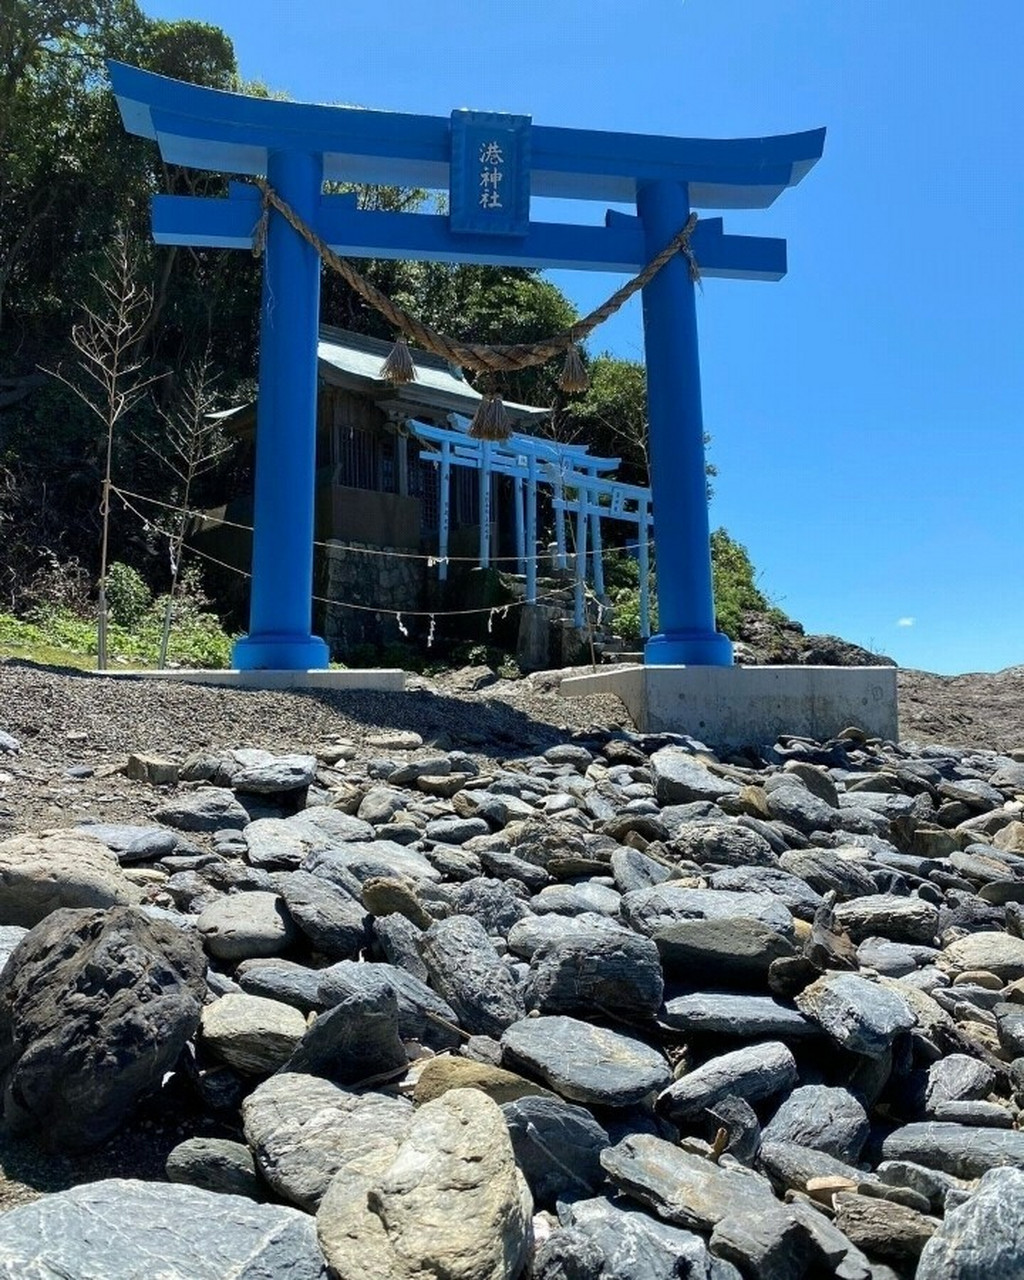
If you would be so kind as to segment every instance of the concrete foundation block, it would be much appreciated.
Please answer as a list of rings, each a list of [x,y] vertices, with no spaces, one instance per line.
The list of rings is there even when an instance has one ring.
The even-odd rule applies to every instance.
[[[855,725],[870,737],[897,740],[898,734],[896,667],[866,667],[778,666],[766,667],[661,666],[628,665],[562,680],[561,691],[565,697],[610,693],[619,696],[640,732],[676,732],[688,734],[718,748],[773,743],[780,734],[802,735],[821,742]]]
[[[365,690],[400,692],[404,691],[406,672],[401,669],[373,669],[249,670],[167,669],[169,670],[107,671],[91,673],[106,678],[155,679],[233,688],[270,690],[287,689]]]

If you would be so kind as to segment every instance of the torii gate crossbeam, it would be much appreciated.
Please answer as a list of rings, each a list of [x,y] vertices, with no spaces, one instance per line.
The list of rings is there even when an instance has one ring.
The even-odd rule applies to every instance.
[[[108,68],[126,130],[157,141],[165,162],[233,174],[264,175],[280,197],[335,250],[351,257],[398,257],[635,273],[684,226],[692,208],[764,208],[801,179],[822,155],[824,130],[775,137],[726,140],[671,138],[535,126],[529,117],[455,111],[451,119],[251,98],[187,84],[114,62]],[[320,264],[315,251],[275,210],[268,224],[262,307],[250,634],[236,644],[233,659],[238,668],[299,670],[327,666],[327,647],[310,632]],[[731,643],[715,631],[694,290],[686,262],[677,254],[643,290],[651,459],[661,632],[646,644],[646,663],[730,665]],[[227,199],[157,196],[153,208],[154,238],[160,243],[239,248],[251,246],[259,208],[253,187],[232,182]],[[786,272],[783,240],[725,235],[720,218],[699,221],[691,244],[703,276],[777,280]],[[445,216],[361,211],[350,196],[323,196],[324,181],[415,186],[447,192],[450,212]],[[529,203],[533,196],[636,203],[637,217],[609,212],[602,227],[532,222]]]

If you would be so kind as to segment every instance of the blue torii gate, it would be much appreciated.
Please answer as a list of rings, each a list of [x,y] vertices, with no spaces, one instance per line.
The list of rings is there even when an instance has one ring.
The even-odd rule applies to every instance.
[[[635,273],[685,226],[692,208],[764,208],[802,179],[822,154],[825,130],[765,138],[724,140],[671,138],[535,126],[529,117],[459,111],[447,118],[260,99],[203,88],[111,62],[109,73],[126,130],[157,141],[166,163],[236,174],[264,175],[280,197],[339,254],[352,257],[402,258]],[[267,232],[261,323],[250,632],[234,646],[237,668],[299,670],[328,666],[328,647],[311,632],[315,450],[320,263],[316,251],[274,210]],[[643,289],[651,473],[658,565],[659,634],[647,641],[645,663],[731,665],[731,641],[715,630],[694,288],[687,261],[678,253]],[[228,198],[154,197],[153,232],[156,243],[250,249],[261,206],[255,186],[232,183]],[[703,277],[778,280],[786,273],[785,240],[725,235],[721,218],[699,220],[690,243]],[[449,213],[436,215],[359,210],[353,195],[323,196],[324,181],[421,187],[449,193]],[[603,227],[531,221],[530,200],[532,196],[635,203],[637,216],[608,211]]]

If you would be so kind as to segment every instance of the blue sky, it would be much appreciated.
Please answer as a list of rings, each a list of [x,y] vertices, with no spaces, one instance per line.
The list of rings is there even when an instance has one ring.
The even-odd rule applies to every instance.
[[[811,631],[832,632],[888,653],[902,664],[942,672],[989,670],[1024,663],[1024,137],[1024,4],[1019,0],[523,0],[419,0],[141,0],[150,16],[208,20],[232,36],[242,73],[298,99],[447,115],[455,106],[519,112],[542,124],[687,136],[751,136],[828,126],[824,159],[769,211],[726,213],[726,230],[786,237],[790,275],[777,284],[709,280],[698,303],[705,421],[719,474],[711,518],[748,547],[765,591]],[[639,306],[633,303],[591,339],[590,350],[643,359]],[[605,298],[622,277],[558,272],[555,279],[583,311]],[[597,221],[602,210],[584,205],[583,219]]]

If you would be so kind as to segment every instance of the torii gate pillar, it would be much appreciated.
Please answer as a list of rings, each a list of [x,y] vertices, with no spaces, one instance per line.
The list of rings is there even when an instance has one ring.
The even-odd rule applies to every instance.
[[[660,632],[646,643],[644,662],[653,665],[732,665],[732,642],[715,629],[697,327],[694,286],[686,259],[678,253],[644,288],[642,297],[646,356],[651,484],[658,553],[658,595]],[[686,222],[691,212],[686,185],[670,180],[638,184],[637,205],[649,257],[653,258]]]
[[[262,294],[254,501],[250,632],[233,646],[233,666],[241,670],[310,670],[330,665],[327,643],[310,633],[312,595],[320,264],[319,255],[276,211],[268,219]],[[316,218],[323,179],[322,156],[292,151],[271,151],[268,158],[268,180],[299,215],[310,223]]]

